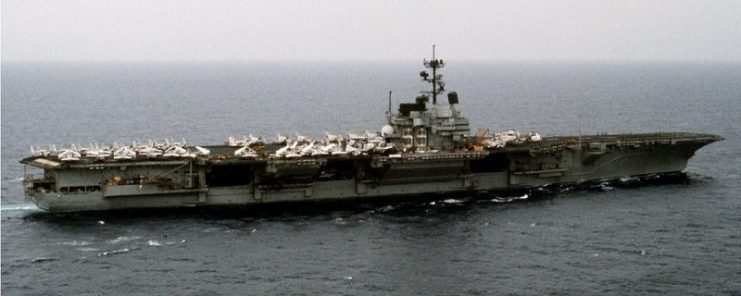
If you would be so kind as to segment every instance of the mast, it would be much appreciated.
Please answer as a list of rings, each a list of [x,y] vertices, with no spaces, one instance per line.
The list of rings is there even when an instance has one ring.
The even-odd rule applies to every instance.
[[[442,74],[437,74],[437,69],[444,67],[445,63],[441,60],[436,59],[435,54],[435,45],[433,45],[432,60],[428,61],[426,59],[422,62],[426,68],[432,68],[432,75],[431,79],[426,71],[422,71],[420,74],[423,80],[432,84],[432,91],[422,92],[424,93],[432,95],[433,105],[436,104],[436,99],[438,94],[444,92],[444,88],[445,84],[442,80]]]
[[[388,100],[388,113],[386,114],[391,115],[392,109],[392,103],[391,99],[392,95],[392,91],[389,91]]]

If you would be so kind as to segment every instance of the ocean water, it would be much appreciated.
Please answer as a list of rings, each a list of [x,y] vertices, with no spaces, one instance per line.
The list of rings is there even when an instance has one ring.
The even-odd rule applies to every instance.
[[[394,104],[412,100],[424,85],[419,81],[420,62],[327,63],[75,64],[2,63],[2,294],[7,295],[156,295],[313,294],[391,295],[571,295],[575,294],[682,295],[741,295],[741,86],[741,64],[644,64],[482,63],[449,61],[443,72],[449,90],[457,90],[461,99],[460,110],[470,118],[473,128],[534,130],[546,135],[621,132],[686,131],[720,134],[727,140],[702,148],[688,164],[689,182],[595,190],[572,188],[556,194],[532,195],[528,199],[490,194],[442,197],[439,201],[359,205],[355,207],[286,209],[282,211],[155,211],[56,215],[41,213],[23,199],[21,179],[25,170],[18,160],[28,154],[29,145],[106,143],[171,138],[195,144],[222,143],[228,136],[252,134],[273,137],[277,132],[318,137],[326,131],[336,133],[355,132],[382,127],[390,90]]]

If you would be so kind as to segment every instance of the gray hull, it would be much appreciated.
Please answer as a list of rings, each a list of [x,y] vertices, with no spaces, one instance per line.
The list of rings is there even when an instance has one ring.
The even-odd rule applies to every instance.
[[[165,159],[63,163],[37,157],[25,158],[23,163],[44,169],[44,177],[27,177],[24,183],[27,196],[42,209],[53,212],[86,211],[143,208],[238,206],[270,203],[370,199],[392,196],[401,200],[410,195],[531,188],[552,184],[563,184],[615,179],[623,177],[683,171],[695,151],[708,144],[723,139],[714,135],[679,133],[612,135],[544,138],[542,142],[509,146],[505,148],[480,151],[409,153],[394,155],[307,157],[295,159],[220,159],[216,157],[188,159]],[[236,147],[210,146],[211,151],[227,155]]]

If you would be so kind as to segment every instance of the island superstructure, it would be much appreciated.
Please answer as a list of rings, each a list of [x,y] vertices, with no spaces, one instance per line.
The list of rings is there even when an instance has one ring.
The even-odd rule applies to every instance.
[[[32,155],[21,160],[23,164],[42,169],[43,175],[26,175],[23,182],[26,196],[42,209],[54,212],[176,207],[243,206],[269,203],[371,200],[379,198],[403,199],[409,196],[529,188],[552,184],[565,184],[617,179],[623,177],[682,172],[697,149],[723,138],[715,135],[691,133],[657,133],[543,137],[533,132],[525,134],[514,131],[494,133],[482,128],[472,135],[468,120],[456,109],[460,99],[455,91],[447,92],[439,70],[446,65],[443,60],[435,58],[434,49],[432,60],[424,60],[425,67],[432,72],[422,71],[419,76],[433,87],[408,103],[402,103],[395,113],[388,107],[387,124],[378,131],[366,131],[356,134],[335,135],[327,134],[323,139],[313,140],[297,134],[291,137],[279,136],[272,143],[251,135],[240,139],[230,137],[221,145],[190,146],[183,142],[165,141],[101,147],[96,144],[85,147],[74,145],[67,149],[31,147]]]

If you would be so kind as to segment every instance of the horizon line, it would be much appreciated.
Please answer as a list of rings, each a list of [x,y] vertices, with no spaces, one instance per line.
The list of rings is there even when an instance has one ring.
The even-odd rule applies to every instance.
[[[148,63],[157,64],[175,63],[179,64],[194,63],[192,64],[209,63],[361,63],[416,62],[424,60],[424,57],[419,59],[400,58],[378,59],[365,59],[361,58],[345,59],[267,59],[105,59],[97,60],[91,59],[87,60],[83,59],[40,59],[36,60],[28,59],[10,59],[0,58],[0,63],[53,64],[89,64],[93,63],[110,64],[144,64]],[[472,62],[485,63],[572,63],[576,64],[583,63],[595,64],[593,63],[612,64],[616,63],[627,64],[696,64],[700,63],[705,64],[714,64],[723,63],[732,64],[741,63],[741,59],[678,59],[674,60],[670,59],[490,59],[470,58],[458,59],[443,58],[443,60],[453,60],[457,62],[468,63]]]

